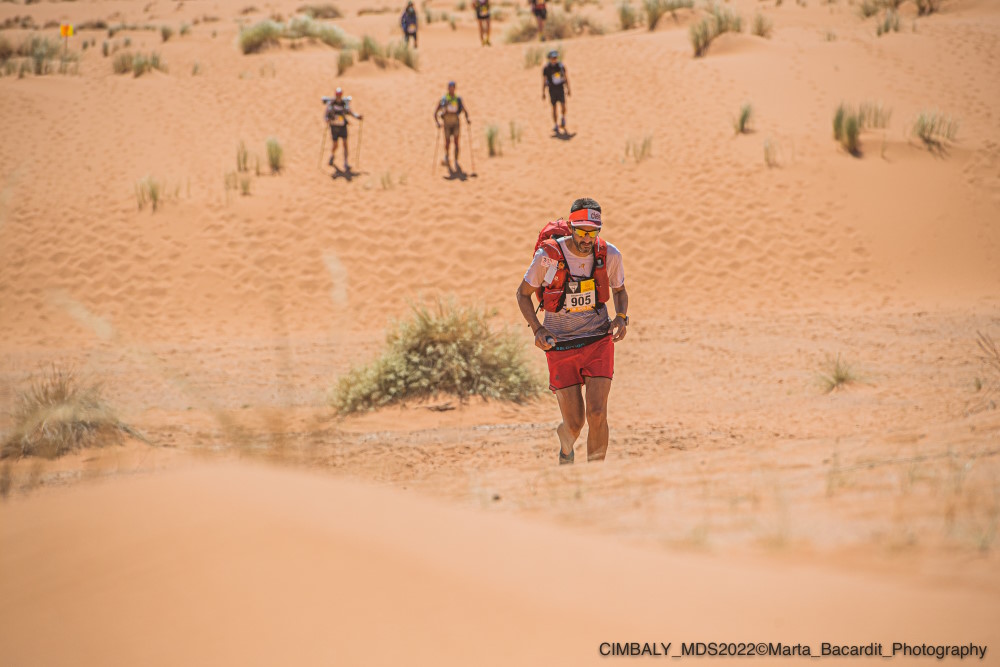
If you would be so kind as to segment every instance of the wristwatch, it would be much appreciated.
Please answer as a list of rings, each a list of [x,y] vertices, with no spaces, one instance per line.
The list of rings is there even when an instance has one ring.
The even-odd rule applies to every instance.
[[[624,315],[620,313],[619,313],[615,316],[623,319],[623,323],[627,326],[629,325],[629,319],[627,315]]]

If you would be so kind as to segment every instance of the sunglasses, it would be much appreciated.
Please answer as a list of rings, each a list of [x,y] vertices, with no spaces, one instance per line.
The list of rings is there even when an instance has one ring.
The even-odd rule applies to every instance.
[[[581,237],[585,237],[594,238],[598,235],[600,231],[599,229],[591,230],[583,230],[576,227],[571,227],[574,234]]]

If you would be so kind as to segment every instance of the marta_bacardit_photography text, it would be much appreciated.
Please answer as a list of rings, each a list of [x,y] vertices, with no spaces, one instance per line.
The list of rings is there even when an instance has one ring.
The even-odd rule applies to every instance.
[[[790,657],[797,656],[815,658],[903,658],[926,657],[942,660],[949,659],[966,660],[985,660],[989,646],[972,642],[961,644],[938,644],[923,642],[872,642],[864,644],[849,644],[837,642],[804,643],[782,642],[635,642],[602,642],[597,649],[601,657],[635,657],[640,656],[682,658],[723,657],[735,658],[744,657]]]

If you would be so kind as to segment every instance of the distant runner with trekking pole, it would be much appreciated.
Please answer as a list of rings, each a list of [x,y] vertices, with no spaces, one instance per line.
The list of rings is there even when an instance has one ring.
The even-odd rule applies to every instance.
[[[323,97],[322,101],[326,104],[325,119],[329,125],[332,139],[331,155],[328,164],[336,169],[335,162],[335,155],[339,140],[343,140],[344,169],[346,173],[350,171],[347,132],[347,116],[348,114],[361,121],[363,116],[354,112],[350,107],[351,97],[344,97],[342,89],[338,87],[335,92],[335,98]],[[360,143],[359,145],[359,160],[360,158]]]
[[[456,83],[452,80],[448,85],[448,92],[441,99],[435,109],[434,116],[435,122],[438,128],[444,127],[444,157],[442,163],[453,173],[462,173],[458,162],[459,154],[460,115],[464,113],[467,124],[471,125],[467,109],[462,98],[455,94]],[[453,138],[454,140],[454,169],[453,171],[449,160],[449,149]]]
[[[586,422],[589,426],[587,442],[588,461],[604,460],[609,442],[607,407],[614,369],[614,343],[624,340],[628,325],[628,298],[621,252],[599,236],[602,230],[601,207],[594,199],[582,198],[573,202],[568,221],[560,219],[547,224],[539,235],[533,259],[516,294],[519,310],[533,332],[535,345],[546,352],[550,388],[556,395],[562,419],[556,431],[560,443],[559,464],[574,462],[574,445]],[[544,310],[544,322],[539,322],[531,294],[538,296],[539,308]],[[613,300],[617,316],[610,320],[606,303]]]

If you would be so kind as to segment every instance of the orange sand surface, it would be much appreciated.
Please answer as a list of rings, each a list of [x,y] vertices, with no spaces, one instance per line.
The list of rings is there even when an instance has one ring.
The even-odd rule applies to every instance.
[[[0,464],[0,664],[583,664],[597,659],[600,642],[725,641],[990,644],[985,664],[1000,664],[1000,412],[975,343],[978,332],[1000,337],[1000,5],[989,0],[944,0],[941,11],[925,18],[909,0],[899,7],[900,31],[876,37],[876,17],[861,19],[857,2],[731,0],[747,26],[757,11],[773,22],[774,35],[723,34],[702,58],[692,58],[687,29],[706,13],[702,6],[663,17],[657,29],[620,31],[611,0],[574,8],[610,30],[560,42],[571,82],[567,138],[553,138],[549,103],[539,99],[539,67],[525,67],[526,44],[504,44],[503,32],[518,21],[514,5],[494,24],[493,47],[480,48],[471,11],[440,0],[429,7],[456,17],[421,26],[418,70],[360,62],[337,77],[337,50],[308,42],[244,56],[235,45],[241,23],[294,15],[299,3],[79,1],[0,5],[0,21],[30,13],[35,22],[126,22],[139,30],[82,30],[67,47],[81,56],[75,75],[0,76],[0,437],[8,432],[17,394],[34,373],[54,362],[102,381],[109,399],[151,441]],[[438,400],[338,418],[328,402],[337,377],[380,352],[386,327],[417,301],[446,296],[489,307],[531,345],[513,299],[539,230],[583,195],[604,205],[604,237],[623,251],[632,325],[616,352],[607,462],[556,467],[558,408],[550,394],[524,405]],[[435,165],[433,110],[449,78],[457,81],[474,123],[462,133],[462,178]],[[352,179],[330,177],[320,98],[342,85],[365,121],[351,126]],[[878,102],[893,111],[887,127],[862,132],[860,157],[848,155],[832,137],[831,120],[838,103]],[[396,40],[398,9],[344,0],[338,25],[353,39]],[[159,52],[169,71],[117,76],[100,46],[123,48],[127,36],[133,52]],[[922,110],[937,110],[959,120],[956,139],[931,149],[910,133]],[[853,366],[857,382],[825,394],[816,379],[837,354]],[[241,140],[250,151],[250,195],[225,189]],[[156,212],[136,206],[135,186],[149,175],[161,181],[163,199]],[[278,138],[287,162],[281,174],[266,174],[265,140]],[[745,101],[754,104],[752,132],[735,135],[732,122]],[[498,125],[503,155],[487,157],[485,129]],[[647,137],[653,152],[639,163],[624,148]],[[18,45],[31,31],[7,28],[0,37]],[[532,348],[531,366],[543,374],[544,356]],[[162,43],[158,26],[176,31]]]

